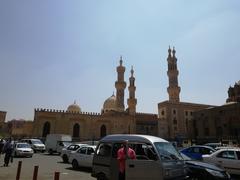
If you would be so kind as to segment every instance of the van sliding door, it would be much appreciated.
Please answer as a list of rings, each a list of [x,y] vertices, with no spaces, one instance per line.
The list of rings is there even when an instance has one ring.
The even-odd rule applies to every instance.
[[[137,159],[131,160],[133,159],[127,159],[126,162],[126,180],[163,180],[163,174],[162,167],[159,161],[152,160],[148,160],[140,159],[142,160]]]

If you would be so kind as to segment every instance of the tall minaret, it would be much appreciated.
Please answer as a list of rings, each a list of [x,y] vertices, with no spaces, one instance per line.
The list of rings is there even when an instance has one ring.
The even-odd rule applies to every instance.
[[[129,79],[129,83],[130,83],[128,88],[129,92],[129,97],[127,101],[128,105],[129,112],[130,114],[134,114],[136,113],[136,109],[137,99],[135,97],[135,93],[136,89],[135,84],[135,79],[133,75],[134,73],[133,67],[132,66],[131,73],[131,77]]]
[[[123,111],[125,110],[124,101],[124,91],[126,87],[126,82],[124,80],[124,76],[125,68],[126,67],[122,66],[122,55],[120,58],[120,65],[116,68],[117,70],[118,75],[117,77],[117,81],[115,82],[116,94],[116,107],[118,111]]]
[[[179,96],[181,88],[178,85],[178,75],[179,73],[177,67],[177,59],[175,55],[176,52],[173,46],[172,55],[171,54],[171,50],[169,45],[168,54],[168,59],[167,57],[168,65],[168,69],[167,73],[169,78],[169,87],[167,89],[169,96],[169,101],[174,102],[179,102],[180,100]]]

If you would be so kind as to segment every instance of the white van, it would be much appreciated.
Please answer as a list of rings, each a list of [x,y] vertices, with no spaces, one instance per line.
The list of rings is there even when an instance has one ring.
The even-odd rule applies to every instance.
[[[134,150],[136,154],[136,159],[126,159],[126,167],[125,171],[126,175],[126,180],[155,180],[176,179],[180,180],[186,178],[186,167],[183,159],[181,156],[173,146],[172,144],[165,140],[157,137],[145,135],[134,135],[120,134],[118,135],[109,135],[100,140],[94,155],[93,160],[92,176],[97,178],[99,180],[117,180],[119,171],[118,172],[118,167],[117,152],[123,142],[127,140],[128,142],[128,146]]]
[[[55,153],[59,153],[60,154],[62,149],[66,147],[71,144],[72,140],[72,137],[70,135],[64,134],[48,134],[46,138],[46,142],[45,143],[46,147],[46,151],[50,153],[51,154]]]

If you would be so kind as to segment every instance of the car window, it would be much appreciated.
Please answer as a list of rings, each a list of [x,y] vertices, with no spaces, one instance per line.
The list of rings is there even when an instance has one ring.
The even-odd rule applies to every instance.
[[[75,145],[70,145],[67,149],[67,150],[71,150],[71,151],[75,150]]]
[[[196,147],[192,148],[192,153],[200,153],[200,151],[199,147]]]
[[[203,147],[200,149],[201,154],[211,154],[212,152],[210,149]]]
[[[107,157],[111,155],[111,145],[109,144],[101,143],[98,147],[96,154],[100,156],[104,156]]]
[[[30,145],[28,144],[17,144],[17,148],[30,148]]]
[[[93,153],[94,153],[94,149],[90,147],[89,147],[87,151],[87,154],[90,155]]]
[[[80,147],[79,145],[75,145],[72,150],[75,151]]]
[[[79,149],[78,152],[78,153],[82,154],[86,154],[87,150],[87,147],[83,147]]]
[[[234,151],[223,151],[221,152],[216,156],[220,158],[231,159],[235,159],[235,156]]]

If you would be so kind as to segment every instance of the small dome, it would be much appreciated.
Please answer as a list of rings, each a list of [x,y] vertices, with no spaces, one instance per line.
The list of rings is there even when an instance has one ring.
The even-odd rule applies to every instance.
[[[106,100],[105,101],[103,105],[103,110],[104,112],[112,110],[116,110],[116,98],[114,94]]]
[[[81,112],[81,110],[80,106],[76,104],[76,101],[74,101],[74,104],[69,105],[67,109],[67,111],[72,112],[77,112],[77,113]]]

